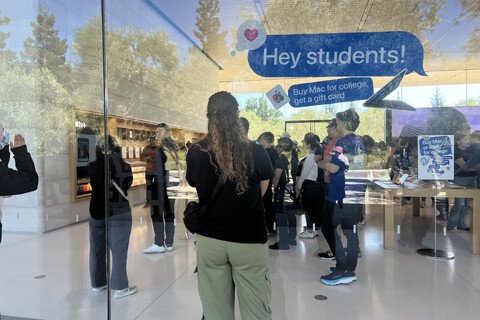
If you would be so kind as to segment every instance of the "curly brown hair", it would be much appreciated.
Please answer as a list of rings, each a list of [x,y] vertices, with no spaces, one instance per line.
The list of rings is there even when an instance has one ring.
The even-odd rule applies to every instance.
[[[248,175],[253,168],[253,161],[251,148],[251,144],[246,135],[238,116],[238,102],[231,94],[225,91],[221,91],[214,94],[210,97],[207,108],[208,128],[208,134],[207,138],[208,144],[207,149],[215,155],[216,162],[225,176],[225,178],[235,182],[236,184],[235,190],[237,195],[241,195],[247,191],[248,187]]]

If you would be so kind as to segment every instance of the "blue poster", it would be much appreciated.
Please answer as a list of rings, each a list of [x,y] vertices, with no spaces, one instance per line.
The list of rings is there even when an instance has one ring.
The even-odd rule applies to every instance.
[[[454,180],[454,157],[453,148],[454,136],[452,135],[433,135],[429,136],[418,136],[418,178],[422,180]]]
[[[355,76],[395,76],[406,68],[409,73],[414,72],[426,77],[423,67],[424,50],[421,42],[414,34],[403,32],[334,33],[328,34],[268,35],[261,46],[248,52],[248,61],[251,68],[256,74],[265,77],[332,77]]]
[[[288,95],[290,98],[290,105],[293,107],[302,107],[338,103],[368,99],[373,93],[373,82],[371,78],[343,78],[341,79],[301,84],[291,86],[288,91]]]

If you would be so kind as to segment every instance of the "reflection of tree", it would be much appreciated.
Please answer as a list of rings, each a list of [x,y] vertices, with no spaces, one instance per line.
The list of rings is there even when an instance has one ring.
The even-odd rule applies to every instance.
[[[468,43],[463,46],[463,48],[467,50],[470,57],[474,57],[479,58],[480,56],[480,27],[478,26],[477,26],[471,31],[470,36]]]
[[[67,130],[68,125],[67,107],[70,102],[69,94],[58,82],[55,76],[46,68],[35,69],[30,73],[25,73],[23,69],[18,66],[10,66],[5,63],[0,63],[0,100],[0,114],[2,114],[2,121],[12,134],[19,132],[25,135],[29,148],[34,154],[49,155],[66,152],[68,135]]]
[[[222,57],[227,53],[227,48],[225,38],[228,32],[229,31],[224,31],[220,32],[221,23],[219,18],[217,16],[220,11],[218,4],[218,0],[199,0],[199,6],[196,10],[197,14],[196,21],[196,26],[198,30],[194,30],[194,35],[198,38],[202,45],[203,50],[209,54],[215,60],[219,62],[224,60]]]
[[[354,32],[408,31],[417,36],[423,42],[426,52],[430,51],[425,38],[426,33],[431,32],[441,19],[439,11],[445,4],[445,0],[423,0],[383,1],[378,5],[374,5],[368,12],[368,19],[363,23],[350,17],[352,13],[364,12],[366,3],[355,0],[333,1],[318,1],[314,0],[296,1],[272,0],[266,4],[265,16],[270,30],[273,34],[288,34]],[[282,19],[278,19],[279,12],[288,12],[288,15],[282,15]]]
[[[16,54],[13,50],[5,49],[6,44],[6,40],[10,35],[10,33],[0,32],[0,61],[5,61],[10,63],[14,60],[16,59]],[[10,20],[8,17],[0,17],[0,26],[4,26],[9,24]],[[0,15],[1,13],[1,8],[0,10]]]
[[[461,4],[462,8],[462,12],[456,20],[456,23],[461,23],[462,18],[466,17],[469,21],[480,20],[480,1],[476,0],[459,0]],[[478,24],[470,33],[470,37],[468,42],[463,46],[463,49],[466,49],[470,58],[480,58],[480,27]]]
[[[148,32],[137,30],[130,26],[124,29],[112,27],[106,31],[107,61],[107,76],[109,95],[109,101],[112,112],[126,115],[143,114],[148,106],[167,106],[168,96],[172,94],[170,84],[173,76],[178,69],[179,60],[175,43],[169,40],[166,32],[158,29]],[[103,101],[101,84],[102,72],[101,22],[99,16],[92,18],[85,26],[75,29],[75,41],[73,45],[73,54],[79,59],[75,66],[75,77],[78,84],[75,97],[79,104],[100,109]]]
[[[39,5],[39,13],[35,22],[31,21],[32,37],[28,36],[24,41],[24,50],[21,54],[22,59],[27,71],[37,68],[47,68],[56,76],[59,82],[66,87],[70,82],[71,67],[66,62],[65,54],[68,47],[65,39],[61,40],[58,35],[58,30],[54,29],[55,19],[54,15],[49,13],[49,8],[44,4]]]

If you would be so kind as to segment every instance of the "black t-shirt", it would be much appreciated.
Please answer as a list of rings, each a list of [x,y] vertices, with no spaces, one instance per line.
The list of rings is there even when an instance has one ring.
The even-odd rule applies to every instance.
[[[271,161],[272,165],[272,167],[275,167],[277,160],[279,156],[275,148],[270,147],[265,149],[266,150],[269,157]]]
[[[278,156],[278,158],[275,165],[275,169],[281,169],[283,170],[281,175],[280,178],[279,184],[286,184],[286,175],[288,170],[289,162],[287,158],[282,154]]]
[[[264,216],[264,210],[260,185],[260,181],[273,178],[273,168],[267,153],[263,147],[252,142],[251,146],[253,161],[253,169],[249,175],[249,189],[239,197],[235,191],[235,184],[227,179],[216,198],[211,204],[205,220],[204,230],[201,235],[221,240],[242,243],[267,243],[267,231]],[[187,169],[186,178],[190,185],[196,188],[200,204],[207,203],[216,185],[219,175],[215,166],[211,164],[216,162],[214,155],[201,150],[206,148],[207,144],[205,139],[190,147],[187,157]]]
[[[105,160],[103,156],[97,155],[96,161],[89,163],[88,170],[90,181],[92,188],[92,195],[89,208],[91,217],[97,220],[105,219],[105,214],[104,210],[105,206],[105,183],[104,164]],[[133,178],[131,167],[121,157],[121,153],[112,153],[110,156],[110,176],[122,190],[126,197],[128,193],[127,190],[132,186]],[[109,202],[110,216],[116,215],[128,212],[131,210],[128,202],[112,184],[108,183],[109,191]]]

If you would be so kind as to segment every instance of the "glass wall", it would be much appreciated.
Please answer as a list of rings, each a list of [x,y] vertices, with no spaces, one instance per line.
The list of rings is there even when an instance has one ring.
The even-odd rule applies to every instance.
[[[339,267],[339,238],[350,255],[348,285],[367,291],[374,301],[356,300],[337,315],[345,317],[367,305],[373,316],[396,310],[394,301],[399,292],[423,299],[432,287],[454,292],[459,289],[452,284],[458,276],[471,276],[474,290],[466,292],[463,302],[478,299],[480,239],[480,192],[476,189],[479,166],[480,101],[479,8],[474,0],[337,1],[125,0],[0,0],[0,123],[13,145],[2,160],[0,204],[3,235],[0,247],[0,315],[33,319],[200,319],[203,307],[197,291],[195,235],[186,231],[182,216],[187,202],[197,199],[196,190],[186,182],[186,150],[208,134],[207,101],[214,92],[229,91],[238,100],[240,115],[249,121],[248,138],[268,149],[289,164],[287,168],[272,159],[272,163],[285,185],[264,198],[273,319],[304,319],[310,315],[335,310],[330,305],[319,311],[317,296],[342,299],[342,293],[321,287],[336,281],[327,275]],[[19,168],[15,135],[22,133],[40,180],[35,191],[12,195],[16,181],[7,179],[7,159],[10,169]],[[341,197],[333,200],[331,162],[339,168],[348,163]],[[396,277],[410,266],[425,271],[414,290]],[[308,177],[294,166],[311,152],[315,154],[316,172]],[[417,249],[433,249],[433,260],[449,260],[440,266],[417,255]],[[155,159],[160,145],[166,156],[165,164]],[[236,300],[236,316],[241,316],[243,296]],[[164,179],[167,198],[158,197],[163,187],[156,181]],[[265,144],[264,132],[271,132],[275,141]],[[382,295],[388,297],[385,308],[378,304]],[[382,283],[371,278],[381,270]],[[467,307],[464,314],[467,319],[475,307]],[[161,178],[159,166],[164,166],[166,175]],[[456,311],[455,301],[446,304]],[[435,299],[425,303],[433,309]]]

